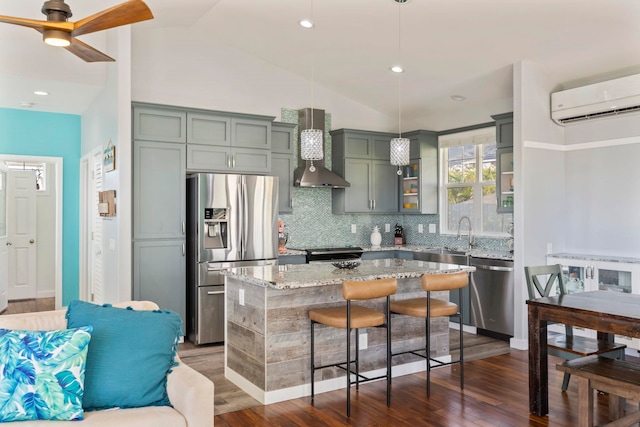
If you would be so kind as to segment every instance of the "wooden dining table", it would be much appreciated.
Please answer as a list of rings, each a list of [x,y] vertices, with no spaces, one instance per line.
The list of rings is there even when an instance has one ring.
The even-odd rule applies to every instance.
[[[548,372],[547,327],[548,322],[561,323],[596,330],[600,339],[613,340],[615,335],[640,338],[640,295],[609,291],[592,291],[545,297],[527,301],[528,307],[529,363],[529,402],[530,412],[539,416],[548,415]]]

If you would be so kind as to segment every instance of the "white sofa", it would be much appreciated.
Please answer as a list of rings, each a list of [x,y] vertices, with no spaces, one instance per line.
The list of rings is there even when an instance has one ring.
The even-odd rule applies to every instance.
[[[16,424],[22,427],[71,426],[80,427],[84,426],[153,427],[161,426],[174,427],[210,427],[214,425],[214,385],[208,378],[186,365],[177,358],[179,365],[173,368],[167,379],[167,392],[173,408],[164,406],[96,411],[85,411],[85,419],[81,421],[23,421]],[[66,329],[67,322],[65,317],[66,309],[52,311],[7,315],[0,315],[0,328],[19,330],[53,330]],[[134,309],[158,309],[156,304],[148,302],[137,301],[120,303],[115,305],[122,307],[130,306]]]

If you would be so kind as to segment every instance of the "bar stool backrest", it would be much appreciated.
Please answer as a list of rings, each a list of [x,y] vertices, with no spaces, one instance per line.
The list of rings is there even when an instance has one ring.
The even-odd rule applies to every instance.
[[[425,291],[443,291],[462,288],[468,285],[468,272],[458,272],[460,273],[442,274],[422,274],[422,286]]]
[[[379,298],[395,294],[397,291],[397,281],[394,277],[387,279],[380,279],[368,281],[344,281],[342,288],[343,296],[345,300],[365,300]]]

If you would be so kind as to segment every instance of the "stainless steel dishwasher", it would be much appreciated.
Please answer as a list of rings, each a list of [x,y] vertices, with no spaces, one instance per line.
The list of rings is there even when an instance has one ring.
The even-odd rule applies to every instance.
[[[496,334],[510,336],[514,335],[514,286],[513,261],[474,257],[470,257],[469,264],[477,269],[471,275],[470,297],[471,301],[471,323],[477,327],[479,333],[486,331],[490,335]]]

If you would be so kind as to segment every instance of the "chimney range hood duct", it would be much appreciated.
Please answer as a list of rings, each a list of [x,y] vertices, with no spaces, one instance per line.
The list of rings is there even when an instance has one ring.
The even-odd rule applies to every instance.
[[[351,186],[344,178],[327,169],[324,165],[324,159],[318,161],[314,161],[315,172],[309,171],[310,161],[306,161],[301,158],[301,150],[298,146],[298,164],[300,165],[294,172],[294,186],[303,187],[343,188]],[[300,141],[300,134],[303,130],[312,128],[311,124],[312,120],[311,115],[313,111],[313,118],[314,128],[321,128],[324,133],[325,114],[324,110],[305,108],[298,111],[298,141]],[[324,149],[324,138],[323,140],[323,151]]]

